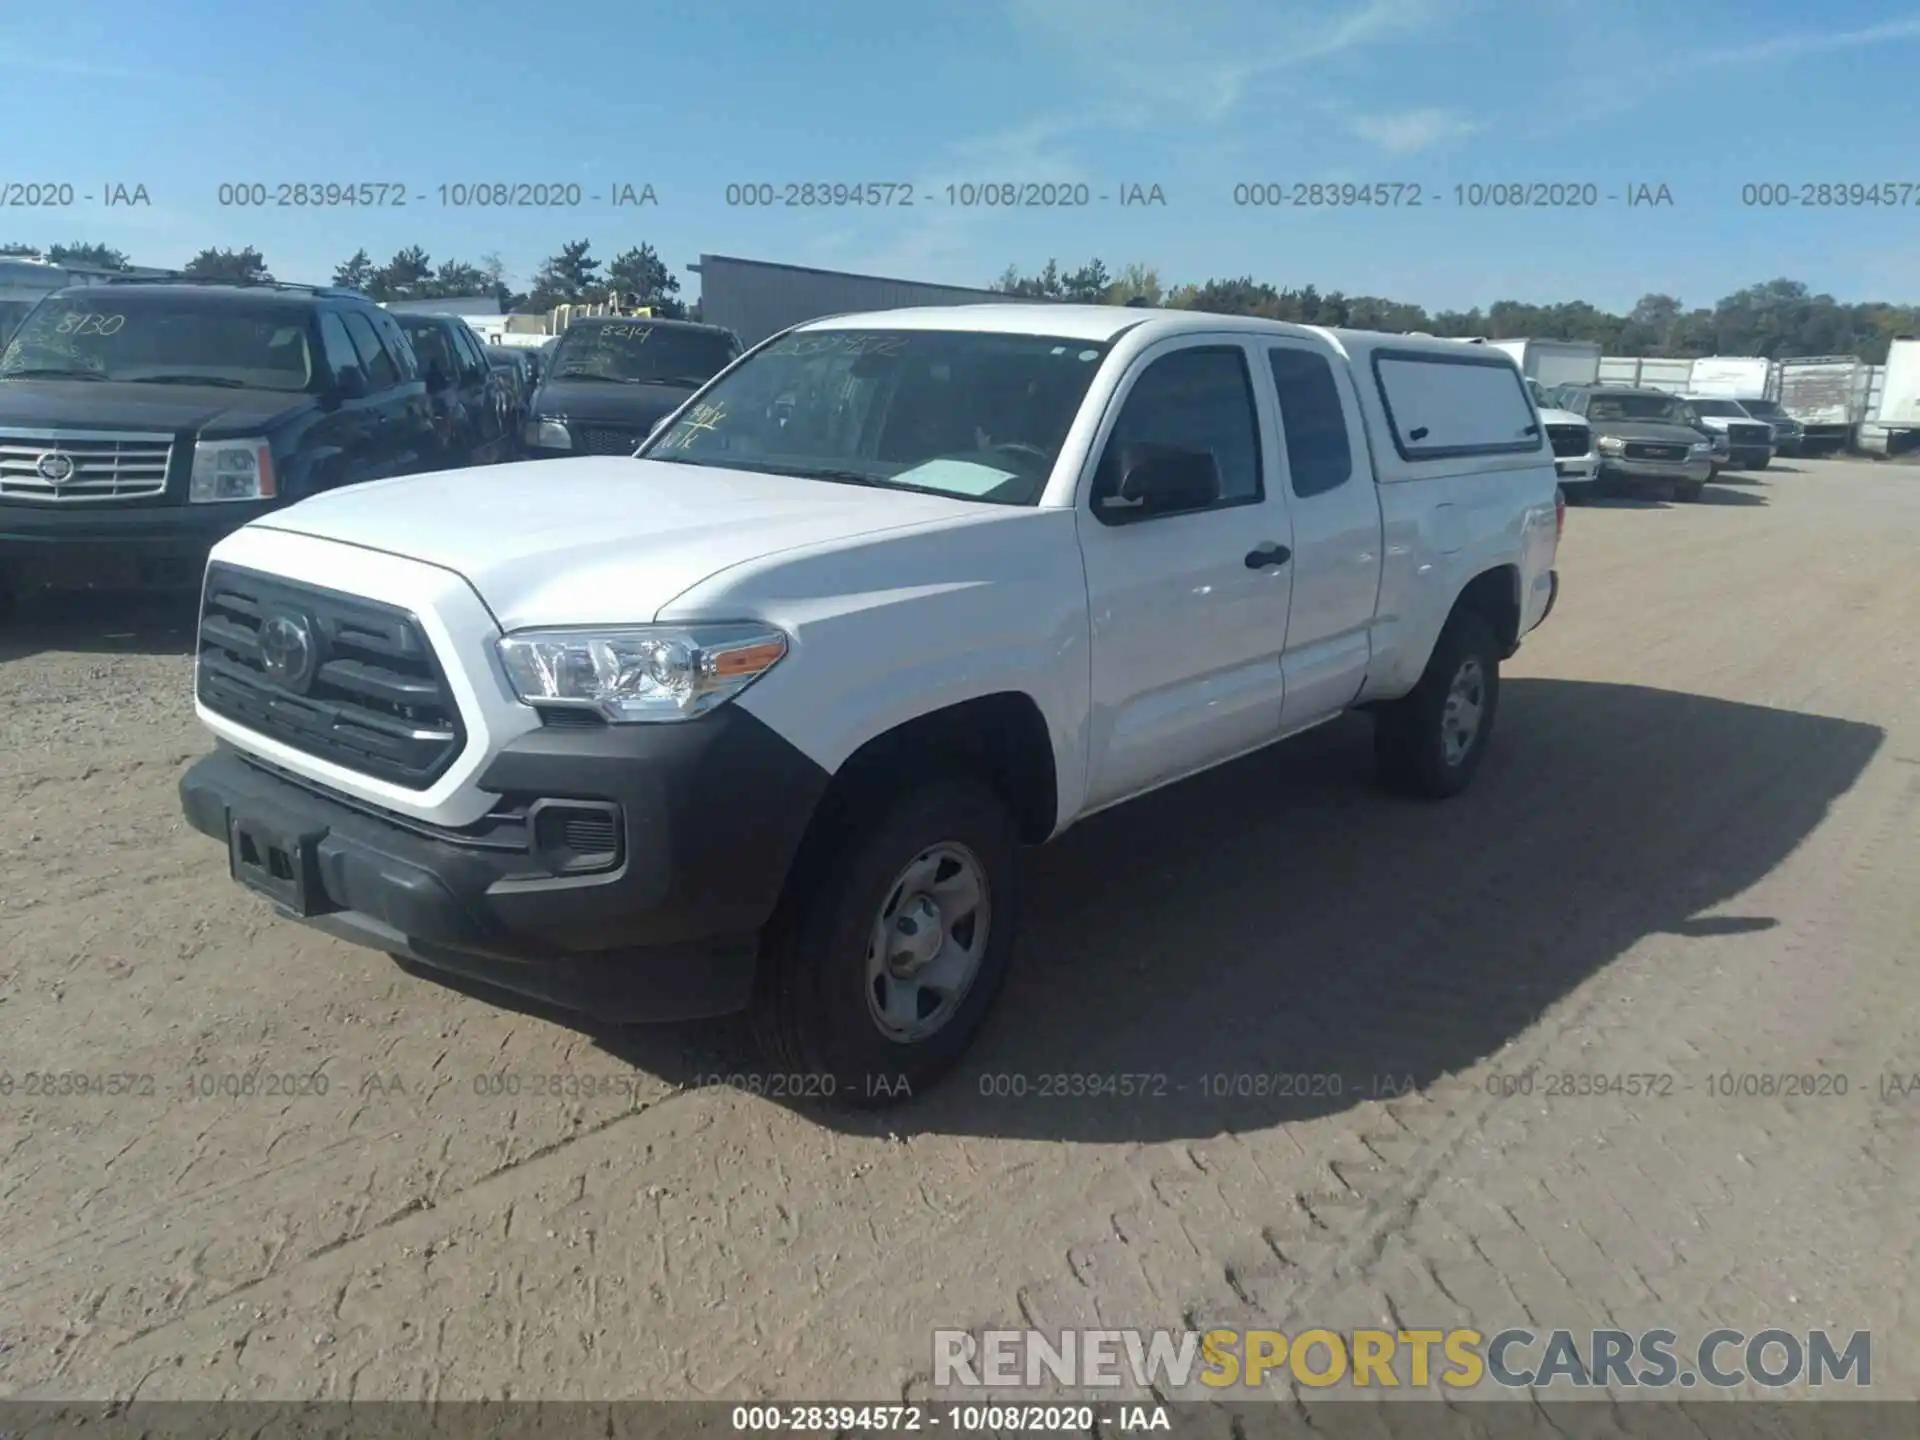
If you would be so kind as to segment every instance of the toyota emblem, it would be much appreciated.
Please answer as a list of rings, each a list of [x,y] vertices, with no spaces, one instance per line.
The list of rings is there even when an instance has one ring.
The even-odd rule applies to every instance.
[[[40,455],[36,463],[36,473],[51,486],[60,486],[72,478],[75,471],[75,463],[72,457],[62,452],[54,451]]]
[[[262,668],[269,678],[288,690],[303,692],[312,678],[315,667],[316,651],[312,630],[304,616],[280,612],[266,618],[258,633],[258,646]]]

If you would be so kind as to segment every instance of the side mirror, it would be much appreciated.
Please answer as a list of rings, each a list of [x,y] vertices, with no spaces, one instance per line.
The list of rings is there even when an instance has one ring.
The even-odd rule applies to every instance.
[[[365,397],[369,391],[364,371],[356,366],[348,366],[335,373],[335,390],[342,400],[357,400]]]
[[[1100,507],[1105,517],[1122,520],[1200,509],[1219,502],[1223,489],[1218,464],[1212,453],[1155,443],[1136,443],[1123,446],[1111,456],[1109,475],[1117,475],[1119,481],[1103,499]]]

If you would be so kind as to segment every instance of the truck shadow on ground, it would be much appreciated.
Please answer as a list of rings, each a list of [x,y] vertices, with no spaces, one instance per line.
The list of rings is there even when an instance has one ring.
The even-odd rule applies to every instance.
[[[126,653],[160,655],[187,655],[195,648],[198,591],[123,592],[104,591],[36,592],[23,595],[0,616],[0,662],[23,659],[49,651],[88,654]]]
[[[1429,806],[1383,794],[1373,780],[1369,722],[1357,716],[1087,821],[1024,866],[1024,917],[1013,973],[988,1028],[963,1065],[932,1091],[877,1116],[805,1107],[820,1122],[855,1133],[937,1133],[1126,1144],[1196,1138],[1302,1120],[1429,1085],[1498,1051],[1590,976],[1649,936],[1669,936],[1670,964],[1688,964],[1688,941],[1772,929],[1768,915],[1714,912],[1756,884],[1813,832],[1877,753],[1885,732],[1865,724],[1630,685],[1511,677],[1503,687],[1499,740],[1468,795]],[[716,1072],[752,1075],[757,1065],[736,1022],[595,1033],[602,1047],[671,1082]]]
[[[1762,483],[1751,481],[1728,482],[1724,476],[1702,491],[1695,501],[1689,503],[1737,507],[1762,507],[1771,503],[1767,498],[1744,489],[1732,489],[1722,488],[1730,483],[1748,485]]]

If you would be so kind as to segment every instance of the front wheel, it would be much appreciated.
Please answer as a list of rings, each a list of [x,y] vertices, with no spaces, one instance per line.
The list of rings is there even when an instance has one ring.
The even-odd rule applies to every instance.
[[[832,827],[833,853],[806,856],[787,901],[771,925],[751,1019],[763,1049],[776,1070],[807,1077],[807,1091],[859,1108],[879,1108],[929,1087],[958,1061],[984,1023],[1008,970],[1014,936],[1017,830],[1007,808],[989,787],[971,778],[951,777],[857,807]]]
[[[1696,481],[1677,483],[1674,488],[1675,499],[1684,503],[1698,502],[1704,490],[1704,482]]]
[[[1375,719],[1375,754],[1383,780],[1394,789],[1417,798],[1445,800],[1464,791],[1479,766],[1492,732],[1499,698],[1499,651],[1490,623],[1476,611],[1460,611],[1447,622],[1419,683],[1410,694],[1379,709]]]

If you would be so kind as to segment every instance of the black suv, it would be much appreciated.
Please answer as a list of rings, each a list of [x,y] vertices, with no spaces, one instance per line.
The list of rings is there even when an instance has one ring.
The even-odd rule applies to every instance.
[[[0,595],[35,586],[196,584],[212,544],[247,521],[322,490],[439,467],[443,462],[413,351],[392,317],[356,291],[269,283],[126,281],[61,289],[42,299],[21,323],[0,359]]]
[[[412,344],[432,402],[434,421],[451,467],[496,463],[516,458],[518,435],[507,381],[496,373],[476,332],[456,315],[401,313],[394,316]]]
[[[528,454],[536,458],[575,455],[631,455],[656,424],[741,354],[741,343],[731,330],[689,322],[593,315],[574,320],[549,350],[525,426],[524,443]]]

